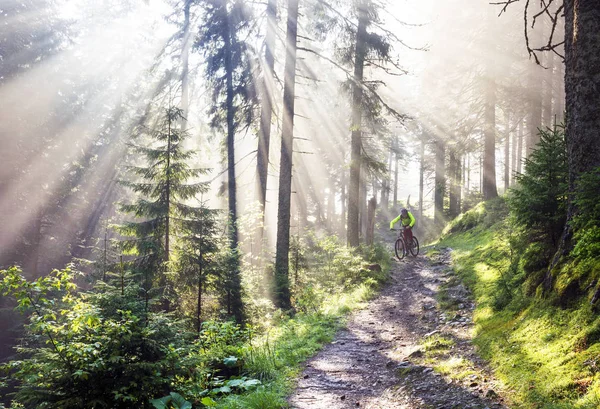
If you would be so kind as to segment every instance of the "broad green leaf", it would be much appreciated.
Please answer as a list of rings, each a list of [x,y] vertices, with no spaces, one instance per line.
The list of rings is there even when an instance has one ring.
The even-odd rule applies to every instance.
[[[202,398],[201,402],[204,406],[211,407],[216,405],[216,403],[212,398],[208,397],[203,397],[205,398]]]
[[[237,358],[233,356],[228,356],[230,357],[224,358],[223,362],[226,366],[231,367],[235,366],[237,364],[238,358]]]

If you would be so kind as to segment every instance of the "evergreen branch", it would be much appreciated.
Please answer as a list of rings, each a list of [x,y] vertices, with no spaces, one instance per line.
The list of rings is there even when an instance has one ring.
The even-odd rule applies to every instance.
[[[358,83],[358,84],[363,90],[367,90],[371,94],[386,108],[386,110],[400,122],[406,121],[409,117],[406,115],[398,112],[387,104],[376,91],[373,86],[370,86],[363,81]],[[298,47],[298,50],[307,52],[312,53],[325,60],[329,62],[342,71],[346,74],[349,81],[356,84],[356,80],[354,78],[354,74],[333,60],[312,49],[303,47]]]

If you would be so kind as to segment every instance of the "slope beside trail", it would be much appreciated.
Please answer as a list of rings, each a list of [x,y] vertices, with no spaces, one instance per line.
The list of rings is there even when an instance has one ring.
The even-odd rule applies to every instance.
[[[460,284],[448,289],[448,294],[456,299],[459,309],[451,319],[437,309],[435,297],[442,283],[453,282],[454,273],[449,265],[449,249],[430,260],[422,256],[395,263],[390,281],[367,307],[354,313],[350,318],[345,329],[339,332],[334,341],[306,363],[294,393],[289,399],[290,407],[295,409],[381,408],[433,408],[437,409],[468,408],[505,408],[494,389],[494,381],[475,352],[470,342],[472,323],[471,317],[474,306],[468,297],[468,291]],[[453,339],[452,355],[469,365],[469,375],[459,380],[453,380],[434,371],[421,346],[424,340],[435,335]]]

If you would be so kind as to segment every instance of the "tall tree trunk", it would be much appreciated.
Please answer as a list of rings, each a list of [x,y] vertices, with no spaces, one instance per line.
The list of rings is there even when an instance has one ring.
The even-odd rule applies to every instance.
[[[420,156],[419,179],[419,220],[422,220],[423,216],[424,196],[424,179],[425,157],[425,139],[423,134],[421,139]]]
[[[529,107],[528,130],[526,145],[527,152],[527,157],[539,142],[539,133],[538,129],[541,128],[542,114],[542,98],[541,94],[542,84],[542,68],[532,62],[529,65]]]
[[[519,124],[518,133],[517,150],[516,161],[517,159],[516,168],[516,172],[520,174],[521,172],[522,174],[523,151],[524,137],[524,123],[523,121]]]
[[[564,120],[565,100],[564,68],[564,63],[559,59],[556,65],[556,68],[554,76],[554,84],[553,88],[555,93],[553,110],[554,114],[553,121],[556,121],[557,124],[561,124]]]
[[[164,262],[169,262],[170,258],[170,219],[171,197],[171,168],[170,164],[171,160],[172,140],[172,136],[171,132],[172,128],[171,116],[169,113],[168,124],[167,147],[166,176],[166,204],[167,206],[165,218],[165,247]]]
[[[286,310],[291,308],[289,278],[290,219],[290,207],[292,172],[294,115],[297,42],[298,0],[288,0],[288,7],[286,53],[284,84],[284,111],[282,135],[280,168],[278,214],[277,237],[275,267],[275,305],[279,308]]]
[[[235,160],[235,116],[233,78],[234,70],[232,58],[232,34],[228,14],[224,19],[227,25],[224,31],[224,49],[226,92],[227,151],[228,179],[229,241],[232,256],[232,261],[229,272],[227,291],[227,304],[228,314],[233,315],[238,323],[243,321],[243,310],[241,288],[240,266],[239,261],[238,247],[239,241],[238,237],[237,214],[237,195]],[[227,0],[223,7],[223,13],[227,14]]]
[[[362,150],[362,104],[363,94],[362,85],[366,52],[367,27],[369,20],[365,0],[358,3],[358,21],[356,41],[353,82],[352,91],[353,97],[352,104],[351,147],[350,170],[347,233],[347,244],[356,248],[359,244],[359,193],[361,178]]]
[[[398,196],[399,168],[398,170],[399,162],[399,156],[397,152],[394,155],[394,179],[393,200],[393,205],[394,209],[396,209],[398,201]]]
[[[262,241],[264,234],[264,214],[266,202],[266,198],[271,128],[272,113],[273,109],[274,79],[274,69],[275,61],[274,54],[276,41],[277,15],[277,0],[268,0],[267,9],[267,25],[265,51],[265,61],[264,80],[262,88],[262,99],[260,127],[258,137],[257,166],[257,194],[261,209],[262,223],[259,223],[258,236],[259,246]]]
[[[388,153],[388,164],[386,174],[382,183],[381,202],[381,206],[382,212],[386,213],[389,211],[390,183],[392,176],[392,166],[394,153],[392,148]]]
[[[467,153],[467,176],[466,189],[466,193],[468,194],[470,193],[471,183],[471,154],[469,153]]]
[[[511,152],[511,165],[510,176],[510,186],[514,185],[514,177],[517,170],[517,152],[518,130],[512,133]],[[522,119],[518,125],[518,129],[521,129],[522,125]]]
[[[510,110],[505,115],[506,123],[505,130],[504,153],[504,192],[508,191],[510,183]]]
[[[342,234],[345,233],[346,211],[346,203],[347,198],[346,191],[346,173],[345,169],[342,169],[341,174],[341,211],[340,230]]]
[[[202,306],[202,299],[203,285],[202,270],[202,266],[200,263],[199,268],[200,268],[198,278],[198,282],[197,305],[197,311],[196,315],[197,323],[197,333],[200,334],[202,321],[201,322]],[[202,254],[200,254],[200,259],[202,259]]]
[[[450,187],[449,192],[449,211],[448,211],[450,218],[456,217],[460,212],[459,192],[460,190],[460,177],[459,179],[460,171],[460,157],[456,151],[456,147],[452,147],[449,151],[449,161],[448,166]]]
[[[445,190],[446,190],[445,185],[445,142],[440,139],[435,141],[435,156],[436,160],[435,165],[435,178],[434,201],[434,220],[436,224],[443,222],[444,218],[444,209],[443,209]]]
[[[368,201],[367,220],[368,225],[366,232],[366,237],[365,241],[368,246],[372,246],[374,242],[375,213],[377,204],[376,196],[374,196]]]
[[[189,57],[191,45],[190,36],[190,8],[193,0],[185,0],[184,5],[184,20],[181,55],[180,57],[182,66],[181,69],[181,81],[182,93],[180,107],[183,112],[183,117],[181,121],[181,129],[186,131],[189,106]]]
[[[367,192],[368,188],[363,174],[361,177],[359,189],[359,239],[364,241],[365,237],[366,230],[367,224]]]
[[[552,102],[554,93],[553,88],[553,82],[554,74],[553,76],[555,56],[553,52],[548,52],[546,55],[546,64],[543,76],[544,84],[543,88],[542,111],[542,127],[552,128],[553,121],[552,114]]]
[[[600,2],[592,0],[565,0],[565,78],[567,122],[566,127],[566,137],[569,171],[569,199],[566,223],[557,252],[550,266],[544,282],[546,291],[551,288],[553,281],[553,269],[562,256],[566,255],[570,250],[573,232],[571,222],[578,212],[577,206],[574,202],[578,181],[581,175],[600,166],[600,102],[600,77],[598,73],[600,62]]]
[[[484,134],[483,174],[483,182],[482,191],[484,200],[489,200],[498,196],[496,182],[495,146],[496,134],[496,116],[495,112],[496,104],[496,86],[494,78],[492,78],[490,70],[488,70],[488,75],[485,93],[485,108],[484,119],[485,123]]]
[[[333,177],[329,181],[330,186],[329,187],[329,191],[327,203],[327,217],[328,227],[332,232],[335,227],[335,181]]]

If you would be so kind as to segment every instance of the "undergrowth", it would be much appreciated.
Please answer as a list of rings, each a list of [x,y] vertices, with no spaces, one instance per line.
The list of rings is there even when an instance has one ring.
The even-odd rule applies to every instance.
[[[360,307],[376,293],[378,283],[373,280],[368,280],[353,290],[330,297],[316,311],[297,314],[294,318],[288,319],[283,318],[278,322],[259,339],[253,341],[252,347],[247,350],[245,357],[245,368],[248,373],[260,380],[264,386],[244,395],[231,395],[215,403],[215,408],[224,409],[252,408],[261,409],[279,409],[286,406],[286,397],[291,392],[294,379],[300,374],[300,364],[320,350],[324,344],[332,341],[336,332],[344,323],[344,317],[350,311]]]
[[[540,282],[535,263],[538,253],[520,239],[508,217],[508,210],[502,198],[491,202],[482,203],[450,224],[438,246],[452,248],[453,263],[460,278],[472,292],[477,304],[474,314],[475,330],[474,342],[483,358],[489,361],[510,400],[510,407],[558,409],[574,408],[583,409],[600,407],[600,318],[584,296],[565,306],[551,298],[542,298],[538,290]],[[464,362],[449,359],[440,371],[447,371],[464,366]]]

